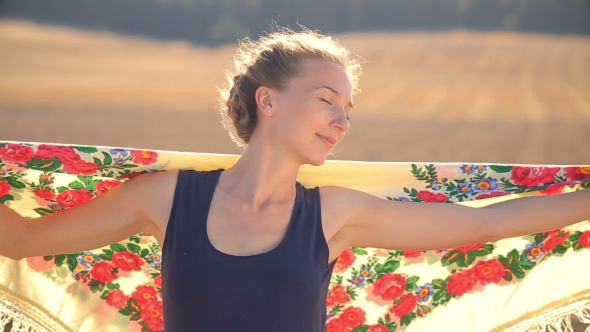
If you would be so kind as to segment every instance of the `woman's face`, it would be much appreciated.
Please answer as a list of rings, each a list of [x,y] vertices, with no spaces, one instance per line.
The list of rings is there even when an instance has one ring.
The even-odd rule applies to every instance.
[[[338,64],[328,60],[320,59],[305,59],[299,75],[289,80],[287,88],[282,91],[275,91],[272,98],[273,120],[271,126],[271,133],[273,140],[278,139],[280,144],[297,158],[303,164],[322,165],[333,149],[344,137],[346,133],[350,128],[348,117],[352,109],[352,89],[351,82],[347,74]]]

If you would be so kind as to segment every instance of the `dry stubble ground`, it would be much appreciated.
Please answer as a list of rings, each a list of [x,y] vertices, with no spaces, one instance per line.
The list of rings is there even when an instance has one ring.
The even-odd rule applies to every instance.
[[[444,33],[354,34],[340,37],[344,44],[365,61],[360,95],[356,97],[351,132],[332,158],[375,161],[483,162],[543,164],[590,164],[590,37],[531,35],[500,32],[486,33],[457,31]],[[197,47],[181,42],[168,43],[103,33],[93,33],[10,20],[0,20],[0,140],[8,140],[87,144],[220,153],[240,153],[239,149],[231,142],[221,127],[216,112],[216,86],[223,84],[223,72],[230,63],[234,45],[212,48]]]

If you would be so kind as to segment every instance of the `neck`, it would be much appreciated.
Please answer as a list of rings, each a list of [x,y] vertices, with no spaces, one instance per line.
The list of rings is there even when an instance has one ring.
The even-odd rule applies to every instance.
[[[254,145],[250,144],[236,164],[222,173],[220,180],[219,187],[223,192],[234,197],[240,202],[250,206],[255,211],[269,204],[279,203],[291,201],[295,198],[295,185],[300,166],[300,163],[286,158],[286,153],[281,153],[282,149],[274,149],[269,145]]]

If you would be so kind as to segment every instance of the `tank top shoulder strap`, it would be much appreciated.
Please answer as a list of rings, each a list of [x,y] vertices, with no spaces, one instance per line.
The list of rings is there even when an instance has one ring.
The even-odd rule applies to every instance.
[[[208,171],[179,170],[170,217],[168,221],[163,248],[164,252],[184,243],[191,243],[191,237],[202,236],[204,231],[206,231],[206,220],[208,215],[210,203],[220,174],[222,170]]]

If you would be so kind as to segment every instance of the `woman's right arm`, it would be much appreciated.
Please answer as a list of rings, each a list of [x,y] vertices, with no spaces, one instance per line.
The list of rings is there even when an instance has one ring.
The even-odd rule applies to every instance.
[[[24,218],[9,208],[0,204],[0,255],[13,259],[21,259],[26,257],[70,253],[99,248],[122,240],[140,232],[149,231],[159,239],[163,239],[172,204],[178,171],[166,171],[141,175],[122,184],[90,202],[63,211],[39,218]]]

